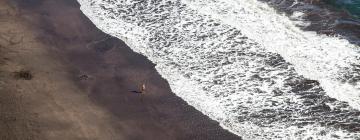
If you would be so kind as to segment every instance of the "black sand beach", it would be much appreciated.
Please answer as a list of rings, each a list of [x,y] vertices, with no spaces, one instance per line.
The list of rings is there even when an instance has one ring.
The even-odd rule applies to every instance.
[[[171,91],[167,82],[156,71],[153,64],[142,55],[135,53],[120,40],[107,35],[95,27],[91,21],[81,13],[79,4],[74,0],[0,0],[0,140],[76,140],[85,139],[98,140],[228,140],[241,139],[241,138],[221,128],[217,122],[210,119],[189,105]],[[135,92],[142,83],[146,83],[146,92],[143,96]]]

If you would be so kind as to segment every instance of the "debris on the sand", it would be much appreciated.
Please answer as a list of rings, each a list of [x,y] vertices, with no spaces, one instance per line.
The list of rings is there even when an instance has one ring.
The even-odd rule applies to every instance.
[[[14,72],[15,75],[13,76],[17,79],[28,80],[30,80],[34,77],[33,76],[29,70],[21,70],[17,72]]]
[[[79,79],[82,80],[87,80],[91,77],[87,76],[89,75],[83,74],[79,76]]]

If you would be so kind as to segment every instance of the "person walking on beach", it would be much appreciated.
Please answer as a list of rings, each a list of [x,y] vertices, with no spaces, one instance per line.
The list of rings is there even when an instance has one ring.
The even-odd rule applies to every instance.
[[[140,92],[141,94],[145,94],[145,92],[146,88],[144,82],[140,88]]]
[[[143,83],[140,88],[140,91],[139,92],[141,97],[140,98],[141,102],[143,102],[145,93],[146,92],[146,88],[144,83]]]

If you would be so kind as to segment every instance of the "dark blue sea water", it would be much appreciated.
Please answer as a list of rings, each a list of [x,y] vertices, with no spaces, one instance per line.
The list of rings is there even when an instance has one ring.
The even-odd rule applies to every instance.
[[[353,16],[357,18],[359,18],[360,16],[360,0],[326,0],[325,2],[333,6],[342,10],[344,10]]]
[[[314,31],[320,34],[324,34],[330,36],[339,36],[349,41],[354,44],[360,45],[360,0],[259,0],[268,4],[275,9],[280,13],[284,13],[293,20],[298,21],[301,23],[308,23],[299,25],[297,26],[307,31]]]

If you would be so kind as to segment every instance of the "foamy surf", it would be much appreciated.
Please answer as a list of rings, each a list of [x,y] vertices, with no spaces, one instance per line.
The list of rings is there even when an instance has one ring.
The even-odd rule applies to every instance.
[[[356,64],[358,64],[358,53],[355,47],[344,40],[334,37],[320,36],[310,32],[304,32],[295,27],[287,17],[276,14],[272,9],[261,3],[254,1],[216,0],[208,1],[172,0],[154,1],[108,0],[97,1],[79,0],[82,10],[95,24],[99,28],[109,34],[124,40],[133,50],[146,56],[152,61],[157,64],[156,68],[163,77],[167,79],[174,93],[202,112],[220,123],[226,129],[246,139],[353,139],[360,138],[359,129],[359,110],[358,80],[346,81],[344,77],[356,77]]]
[[[211,1],[201,0],[193,1],[184,0],[187,5],[200,13],[207,14],[239,29],[247,36],[263,46],[268,50],[279,54],[288,62],[292,63],[298,73],[310,79],[318,80],[326,91],[328,95],[337,99],[348,102],[353,108],[360,109],[360,80],[348,81],[350,78],[359,76],[360,62],[360,52],[358,47],[351,44],[346,40],[335,37],[331,37],[323,35],[319,35],[314,32],[303,32],[285,16],[276,14],[276,11],[265,4],[255,1],[223,0]]]

